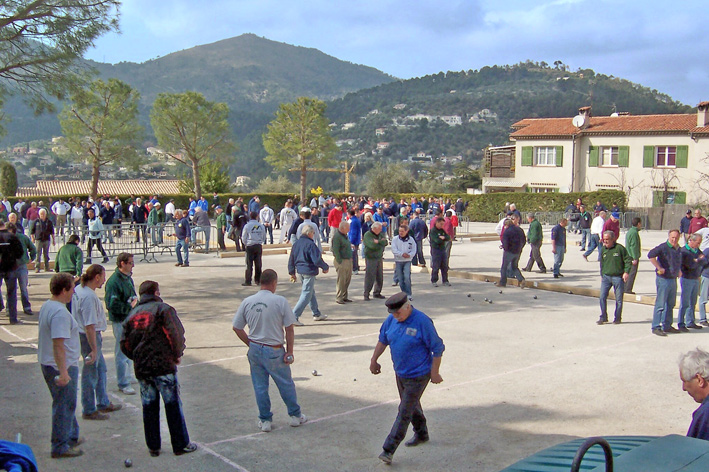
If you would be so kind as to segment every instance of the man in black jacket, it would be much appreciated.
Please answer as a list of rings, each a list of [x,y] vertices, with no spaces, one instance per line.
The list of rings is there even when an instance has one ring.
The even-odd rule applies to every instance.
[[[504,232],[502,238],[502,245],[504,250],[501,271],[501,276],[498,285],[500,287],[506,287],[508,277],[514,277],[520,282],[520,287],[524,288],[525,280],[518,267],[519,259],[526,241],[526,237],[524,231],[519,227],[520,219],[516,214],[511,217],[512,223]]]
[[[7,288],[7,307],[10,324],[23,324],[23,321],[17,319],[17,286],[18,274],[17,270],[18,266],[17,261],[22,258],[23,251],[23,247],[17,236],[6,230],[5,222],[0,221],[0,281],[4,280]]]
[[[140,383],[145,437],[150,454],[154,457],[159,455],[161,446],[160,427],[160,395],[162,395],[174,454],[178,455],[193,452],[197,449],[197,445],[190,442],[182,410],[177,375],[177,366],[180,362],[185,346],[184,329],[174,308],[161,300],[158,282],[144,281],[139,288],[140,299],[123,325],[123,333],[120,343],[121,349],[126,356],[134,361],[135,374]]]

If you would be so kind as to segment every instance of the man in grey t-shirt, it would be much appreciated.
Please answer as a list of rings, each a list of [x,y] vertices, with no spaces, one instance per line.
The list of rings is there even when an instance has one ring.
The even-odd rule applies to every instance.
[[[297,396],[294,383],[292,379],[290,366],[294,361],[293,354],[295,317],[285,297],[275,295],[278,280],[276,271],[267,268],[261,275],[261,290],[256,294],[246,298],[239,307],[233,319],[233,329],[239,338],[249,347],[248,352],[252,380],[259,413],[258,425],[263,432],[271,432],[272,415],[268,390],[269,384],[269,375],[274,381],[287,407],[290,418],[290,426],[296,427],[308,421],[297,402]],[[249,335],[243,330],[248,323]],[[284,329],[286,347],[284,348]]]
[[[76,447],[84,441],[79,436],[79,427],[75,415],[78,380],[78,364],[80,352],[79,331],[78,325],[65,306],[71,301],[74,290],[74,278],[68,273],[57,273],[50,281],[51,298],[41,308],[39,315],[38,359],[46,383],[53,400],[52,417],[51,458],[77,457],[84,453]]]

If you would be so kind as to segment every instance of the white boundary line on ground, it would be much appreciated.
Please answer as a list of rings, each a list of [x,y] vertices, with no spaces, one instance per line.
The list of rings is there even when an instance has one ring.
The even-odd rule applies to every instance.
[[[34,349],[38,349],[38,345],[31,343],[29,339],[26,339],[19,336],[3,326],[0,326],[0,328],[7,333],[12,336],[16,338],[22,342],[34,348]]]
[[[201,443],[197,443],[199,447],[209,454],[217,458],[222,461],[236,470],[240,472],[249,472],[248,470],[238,464],[235,463],[224,456],[219,454],[211,449],[205,444]]]
[[[586,354],[598,351],[602,351],[632,343],[653,336],[649,334],[618,343],[585,350],[580,350],[574,351],[556,359],[538,363],[497,374],[490,375],[455,384],[429,389],[434,392],[451,389],[497,378],[526,371],[553,364],[567,359],[580,354]],[[339,417],[346,416],[382,406],[399,402],[398,398],[342,412],[308,421],[305,426]],[[265,433],[251,433],[253,434],[244,435],[212,442],[207,444],[210,446],[221,444],[234,442]]]

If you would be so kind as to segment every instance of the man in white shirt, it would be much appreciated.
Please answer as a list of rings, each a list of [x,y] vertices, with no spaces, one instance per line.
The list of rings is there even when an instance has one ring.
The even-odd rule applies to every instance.
[[[279,245],[287,241],[288,236],[291,226],[298,216],[292,208],[293,204],[292,200],[288,199],[285,204],[284,208],[280,211],[280,221],[281,233],[279,241]]]
[[[296,319],[285,297],[275,294],[278,281],[276,271],[267,268],[261,276],[261,291],[247,298],[241,303],[233,319],[233,329],[240,340],[248,346],[248,358],[251,370],[251,376],[259,413],[258,427],[264,432],[270,432],[272,428],[272,419],[271,404],[268,391],[269,377],[273,379],[288,410],[290,426],[297,427],[308,421],[297,402],[296,388],[292,379],[290,366],[294,361],[293,351],[294,345],[294,326]],[[248,335],[243,328],[250,326]]]
[[[166,218],[166,222],[173,222],[174,220],[175,208],[176,210],[174,203],[174,199],[170,199],[168,203],[166,204],[165,209]]]
[[[591,236],[588,248],[586,252],[584,252],[583,256],[586,261],[588,261],[588,256],[592,253],[594,249],[598,248],[598,259],[600,262],[601,240],[604,226],[605,222],[606,212],[601,210],[598,215],[592,221],[590,230]]]
[[[267,203],[264,203],[264,207],[260,210],[259,215],[259,222],[265,227],[266,235],[270,235],[270,244],[273,244],[273,232],[274,214],[273,210],[269,207]],[[264,245],[266,241],[264,237]]]
[[[72,208],[61,198],[52,205],[51,210],[56,216],[57,228],[58,234],[62,236],[64,235],[64,229],[66,225],[67,219],[67,214]]]

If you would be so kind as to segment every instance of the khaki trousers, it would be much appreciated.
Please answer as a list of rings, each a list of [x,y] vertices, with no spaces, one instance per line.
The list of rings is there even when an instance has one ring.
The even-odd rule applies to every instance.
[[[351,281],[352,273],[352,259],[343,259],[341,263],[339,263],[335,260],[334,264],[337,272],[336,293],[336,300],[341,302],[348,298],[348,288]]]

